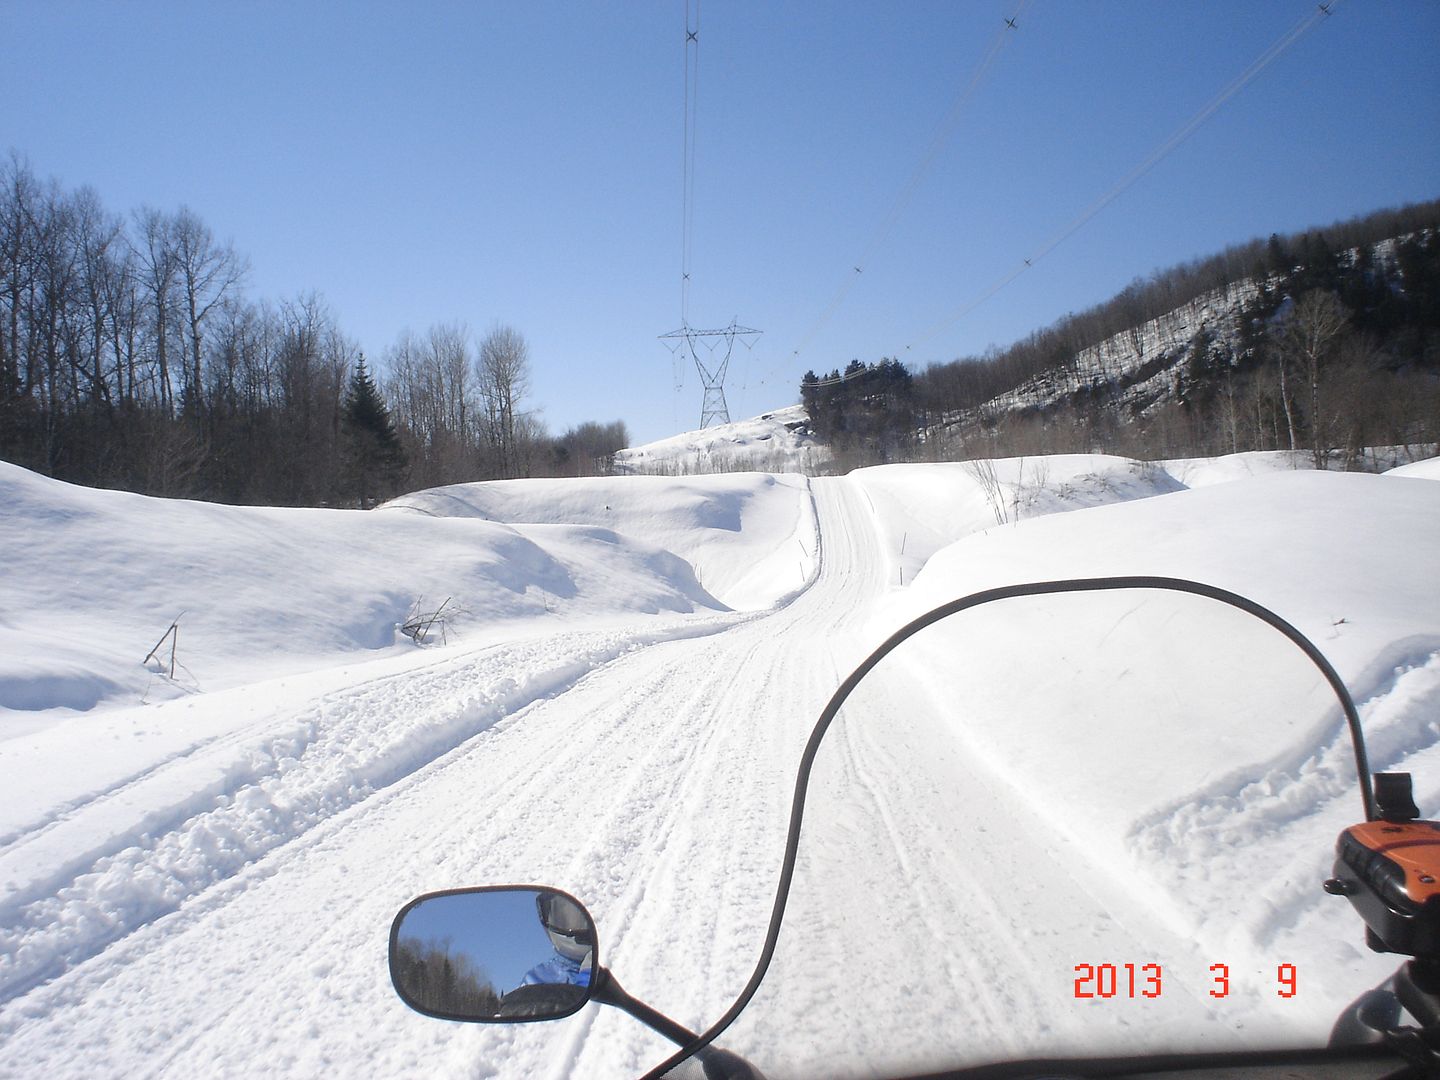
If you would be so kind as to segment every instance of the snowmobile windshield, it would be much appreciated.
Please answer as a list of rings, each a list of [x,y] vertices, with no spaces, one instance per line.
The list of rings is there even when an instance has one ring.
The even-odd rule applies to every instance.
[[[826,733],[814,759],[791,889],[771,963],[755,997],[717,1041],[760,1066],[766,1076],[890,1076],[1020,1058],[1323,1046],[1341,1008],[1392,972],[1396,958],[1370,954],[1349,904],[1324,892],[1339,832],[1365,815],[1349,729],[1337,694],[1303,650],[1266,622],[1209,597],[1149,589],[1011,598],[951,616],[903,643],[859,683]],[[1376,708],[1372,672],[1356,687],[1381,769],[1399,767],[1406,756],[1405,711]],[[897,602],[850,643],[849,670],[895,629],[920,613]],[[1347,626],[1337,623],[1316,644],[1347,658]]]

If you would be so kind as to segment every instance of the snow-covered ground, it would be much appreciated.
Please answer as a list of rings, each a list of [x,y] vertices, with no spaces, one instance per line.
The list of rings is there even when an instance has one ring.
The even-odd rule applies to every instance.
[[[750,975],[770,911],[795,767],[814,717],[848,670],[898,624],[941,601],[1006,582],[1125,573],[1188,576],[1254,597],[1312,636],[1352,687],[1369,732],[1372,766],[1414,770],[1421,809],[1440,812],[1440,462],[1423,462],[1383,476],[1309,473],[1274,455],[1156,464],[1090,456],[872,468],[829,480],[760,474],[470,484],[407,496],[373,513],[228,508],[79,489],[0,466],[0,1076],[633,1076],[660,1062],[668,1045],[622,1013],[591,1004],[567,1021],[517,1027],[455,1026],[410,1013],[392,993],[384,963],[390,917],[418,892],[470,884],[547,881],[586,900],[599,925],[601,958],[634,994],[697,1029],[718,1018]],[[1336,833],[1361,810],[1340,716],[1299,651],[1264,625],[1211,601],[1175,594],[1116,593],[1002,602],[927,630],[863,683],[820,752],[786,931],[760,997],[722,1041],[776,1075],[856,1075],[1032,1054],[1323,1041],[1337,1010],[1395,966],[1367,951],[1349,905],[1322,892]],[[1076,999],[1081,964],[1117,966],[1121,990],[1106,998]],[[445,602],[446,631],[417,646],[397,625]],[[176,659],[140,660],[181,611]],[[1124,991],[1127,962],[1142,984]]]
[[[751,418],[688,432],[617,452],[613,469],[621,475],[646,474],[668,476],[748,471],[813,473],[829,461],[829,448],[815,442],[809,432],[804,408],[796,405]]]
[[[1417,478],[1440,479],[1440,458],[1432,458],[1426,460],[1414,462],[1387,470],[1387,475]]]

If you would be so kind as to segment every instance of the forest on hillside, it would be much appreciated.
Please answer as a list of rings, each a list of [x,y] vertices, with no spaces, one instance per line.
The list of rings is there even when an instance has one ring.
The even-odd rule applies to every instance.
[[[369,367],[317,292],[271,302],[246,295],[247,260],[186,207],[173,212],[145,207],[125,216],[107,209],[94,189],[65,190],[13,154],[0,164],[0,458],[66,481],[154,494],[271,505],[366,505],[401,490],[488,478],[540,475],[584,475],[606,470],[609,458],[629,441],[623,422],[587,422],[551,436],[528,401],[530,360],[523,334],[499,323],[478,339],[460,322],[432,327],[422,335],[406,331]]]
[[[807,371],[799,389],[816,437],[832,445],[838,471],[881,462],[1072,452],[1108,452],[1142,458],[1197,456],[1270,449],[1308,450],[1318,464],[1353,465],[1365,445],[1432,446],[1440,439],[1440,201],[1375,213],[1304,234],[1259,239],[1137,281],[1106,304],[1065,318],[1005,349],[912,372],[897,360],[853,361],[824,375]],[[1238,296],[1223,324],[1199,325],[1179,346],[1144,353],[1153,328],[1207,298]],[[1102,356],[1130,353],[1128,362],[1086,370],[1080,361],[1098,352]],[[1159,397],[1133,394],[1134,387],[1161,375],[1165,390]],[[1066,387],[1063,393],[1038,394],[1041,385]]]
[[[246,294],[247,260],[187,208],[113,213],[90,188],[67,191],[13,154],[0,165],[0,458],[66,481],[154,494],[253,504],[365,506],[401,491],[482,479],[603,474],[629,440],[624,422],[587,422],[552,436],[530,403],[530,355],[523,333],[499,322],[479,336],[459,321],[405,332],[369,364],[317,292],[274,301]],[[799,390],[815,437],[830,446],[837,471],[879,462],[1102,451],[1142,458],[1209,455],[1259,449],[1308,449],[1317,463],[1353,464],[1366,445],[1431,446],[1440,441],[1440,205],[1439,201],[1377,213],[1294,236],[1273,235],[1137,281],[1109,302],[1063,319],[1006,348],[912,372],[890,357],[805,375]],[[1218,297],[1225,318],[1189,328],[1179,313]]]

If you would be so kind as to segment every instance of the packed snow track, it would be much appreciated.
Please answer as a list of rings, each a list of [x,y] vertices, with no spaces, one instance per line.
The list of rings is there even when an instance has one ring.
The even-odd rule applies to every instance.
[[[359,679],[288,710],[264,752],[218,775],[209,797],[179,799],[172,819],[147,821],[112,849],[52,860],[56,872],[4,898],[0,1074],[61,1076],[322,1075],[366,1059],[373,1075],[621,1076],[639,1073],[665,1056],[667,1044],[621,1014],[593,1007],[562,1023],[508,1028],[449,1025],[419,1017],[394,998],[384,963],[393,912],[418,892],[470,884],[545,881],[584,898],[601,928],[602,959],[634,993],[688,1024],[707,1024],[732,1000],[750,973],[773,895],[793,772],[810,723],[850,661],[832,649],[882,588],[869,508],[847,481],[813,483],[824,559],[811,587],[764,616],[716,617],[701,636],[623,643],[583,631],[440,661],[416,672]],[[113,811],[136,785],[163,783],[163,775],[142,777],[7,841],[0,857],[22,861],[31,849],[60,842],[71,820]]]
[[[761,610],[724,610],[678,558],[607,527],[442,523],[395,514],[314,519],[313,525],[447,540],[443,560],[464,563],[463,538],[477,534],[529,564],[499,559],[493,602],[520,605],[580,574],[592,610],[497,625],[461,642],[79,716],[1,743],[9,789],[0,804],[0,1077],[631,1077],[650,1070],[674,1048],[621,1011],[592,1005],[554,1024],[452,1025],[410,1012],[392,991],[385,961],[392,916],[420,892],[482,884],[549,884],[582,898],[599,925],[599,958],[634,995],[695,1030],[712,1024],[749,980],[771,911],[796,768],[813,722],[838,684],[892,628],[940,601],[1008,581],[1130,573],[1201,578],[1279,609],[1320,642],[1357,695],[1375,768],[1414,771],[1421,808],[1440,806],[1440,587],[1432,574],[1440,517],[1432,480],[1297,474],[1294,470],[1191,489],[1120,459],[1048,459],[1048,486],[1009,462],[1015,505],[1048,515],[987,531],[993,508],[963,465],[895,466],[809,482],[814,518],[794,485],[765,511],[785,526],[757,576],[809,584]],[[1347,739],[1333,707],[1306,697],[1316,673],[1264,653],[1263,639],[1209,611],[1118,595],[1093,608],[1009,608],[1003,620],[951,626],[867,676],[820,749],[784,933],[759,997],[721,1040],[772,1077],[877,1074],[1012,1057],[1107,1049],[1321,1043],[1338,1009],[1394,967],[1364,950],[1354,917],[1320,890],[1336,834],[1358,813]],[[689,484],[671,493],[667,520],[596,487],[588,513],[688,539],[706,493]],[[1165,968],[1164,994],[1077,1000],[1079,964]],[[738,507],[764,484],[732,483],[708,545],[740,531]],[[537,488],[484,491],[485,511],[546,496]],[[625,590],[659,566],[671,582],[637,599]],[[1276,966],[1299,970],[1300,993],[1276,996]],[[635,575],[616,579],[598,553],[620,553]],[[1223,1001],[1214,994],[1217,962],[1234,981]],[[147,502],[136,514],[194,512]],[[42,512],[50,489],[26,479]]]

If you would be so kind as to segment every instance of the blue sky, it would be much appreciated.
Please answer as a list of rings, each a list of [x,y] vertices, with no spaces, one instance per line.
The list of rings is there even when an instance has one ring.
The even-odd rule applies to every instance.
[[[1430,0],[1342,0],[1187,139],[1064,242],[978,306],[974,304],[1151,155],[1261,55],[1317,10],[1313,0],[982,0],[857,4],[709,0],[701,5],[689,322],[700,327],[739,322],[765,331],[750,352],[737,347],[725,391],[735,419],[794,402],[801,373],[893,355],[915,368],[1004,344],[1109,297],[1138,276],[1274,231],[1293,231],[1440,194],[1440,4]],[[582,420],[625,420],[636,443],[698,426],[702,388],[692,367],[677,392],[674,364],[657,336],[679,327],[685,0],[616,3],[100,2],[0,0],[0,151],[18,150],[38,175],[94,188],[112,211],[187,206],[250,259],[249,295],[277,299],[318,290],[348,334],[377,360],[402,331],[444,322],[514,325],[531,344],[532,405],[555,432]]]

